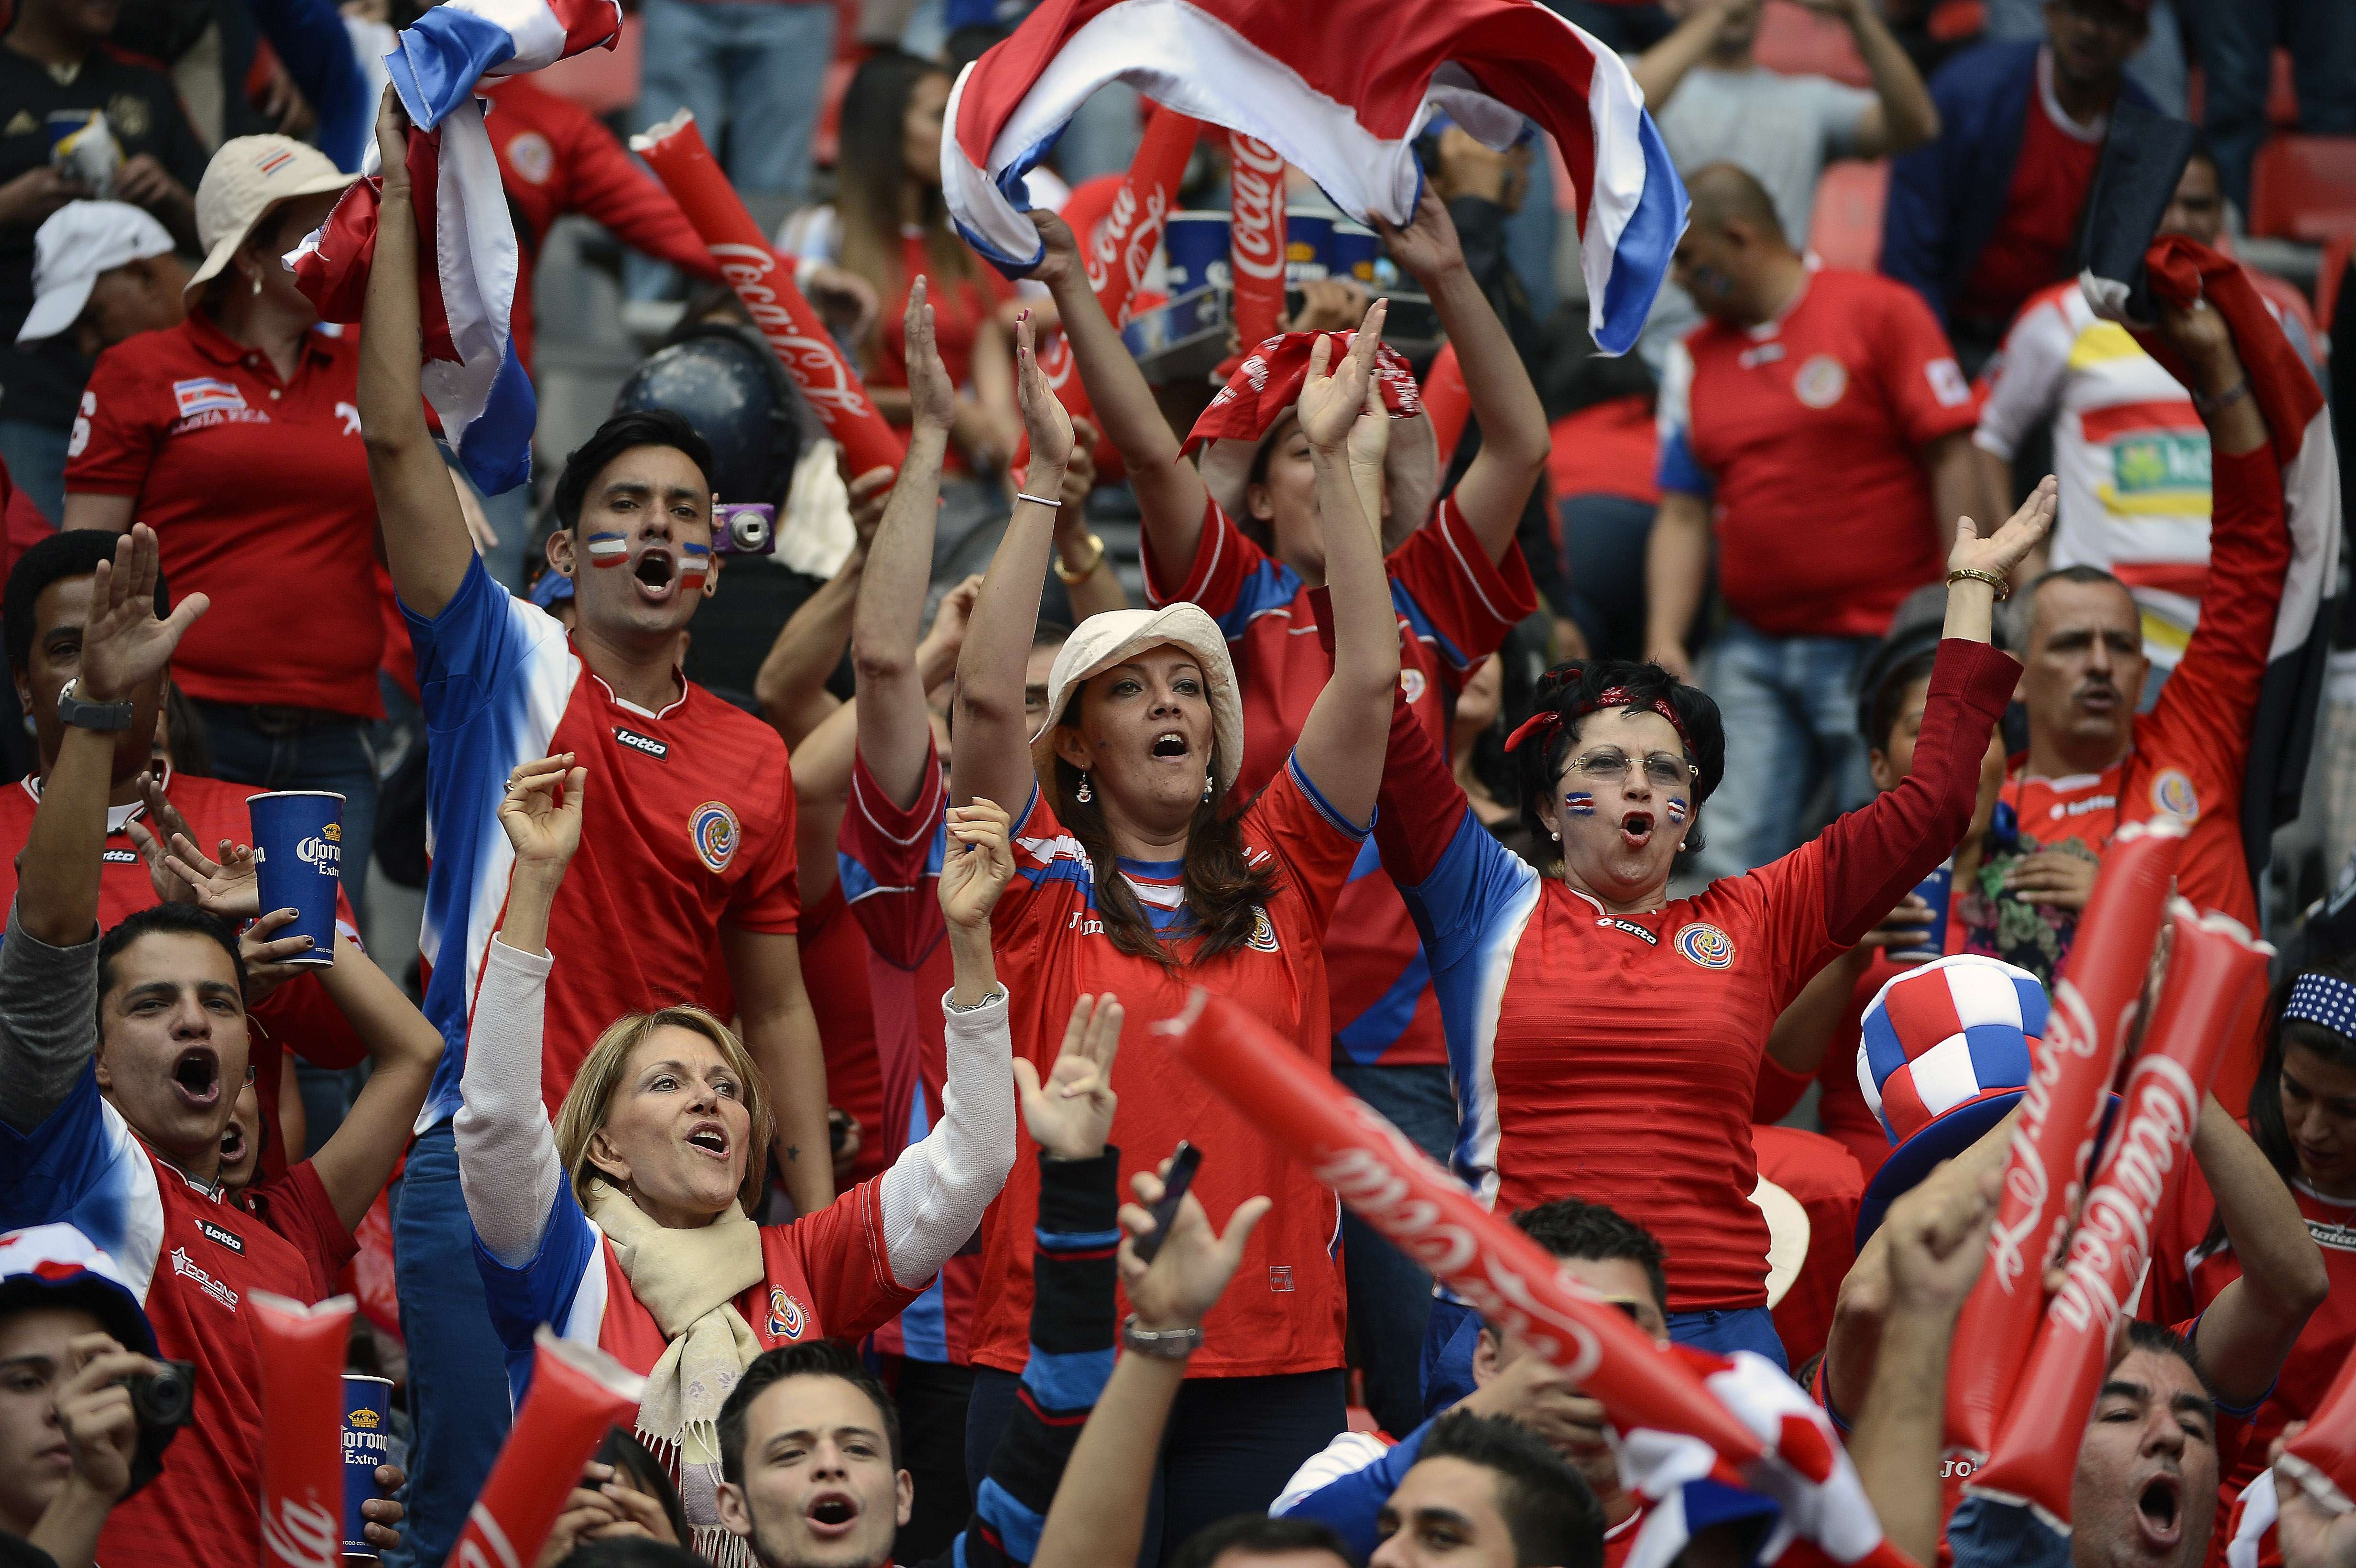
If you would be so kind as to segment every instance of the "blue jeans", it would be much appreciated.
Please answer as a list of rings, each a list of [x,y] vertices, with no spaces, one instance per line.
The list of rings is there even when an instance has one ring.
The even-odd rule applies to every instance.
[[[417,1136],[391,1200],[400,1321],[409,1357],[409,1401],[414,1433],[403,1499],[407,1510],[400,1552],[386,1553],[385,1568],[439,1568],[454,1546],[504,1441],[512,1413],[502,1345],[491,1327],[461,1189],[452,1124],[446,1120]]]
[[[1346,1373],[1334,1369],[1303,1373],[1226,1378],[1190,1378],[1183,1382],[1170,1413],[1142,1533],[1137,1568],[1153,1568],[1205,1526],[1240,1513],[1264,1514],[1299,1467],[1345,1428]],[[1019,1374],[977,1367],[967,1426],[967,1475],[977,1489],[1013,1411],[1021,1382]]]
[[[2312,134],[2356,135],[2356,10],[2344,0],[2209,0],[2197,35],[2205,77],[2204,126],[2217,155],[2224,193],[2247,214],[2253,159],[2269,130],[2266,112],[2273,48],[2283,46],[2291,55],[2301,131]]]
[[[1423,1403],[1427,1418],[1450,1407],[1473,1392],[1472,1361],[1482,1320],[1471,1307],[1442,1296],[1432,1302],[1423,1356]],[[1670,1313],[1666,1319],[1672,1342],[1727,1355],[1740,1349],[1752,1350],[1788,1372],[1788,1360],[1767,1307]]]
[[[1857,731],[1855,687],[1858,671],[1878,641],[1868,637],[1769,637],[1730,616],[1703,661],[1702,684],[1719,705],[1726,736],[1726,767],[1722,783],[1698,818],[1706,841],[1695,869],[1708,880],[1739,874],[1788,854],[1800,842],[1804,813],[1827,776],[1834,782],[1839,811],[1863,805],[1874,794],[1864,741]]]
[[[634,119],[642,131],[687,107],[740,195],[782,197],[798,203],[809,195],[815,133],[822,105],[825,73],[832,55],[836,8],[822,0],[645,0],[642,82]],[[661,297],[676,277],[674,269],[631,251],[624,257],[629,294],[634,300]]]
[[[326,716],[305,726],[278,733],[258,729],[253,710],[240,705],[198,701],[193,703],[202,718],[219,777],[264,789],[316,789],[343,794],[341,875],[345,892],[357,912],[363,904],[372,847],[380,780],[370,720]]]
[[[0,419],[0,462],[5,462],[14,486],[26,493],[54,527],[62,521],[64,478],[70,431],[27,420]]]
[[[1403,1436],[1421,1422],[1419,1357],[1431,1299],[1430,1275],[1346,1209],[1343,1218],[1348,1313],[1364,1373],[1365,1403],[1383,1430]],[[1425,1153],[1444,1163],[1457,1133],[1459,1117],[1446,1066],[1439,1064],[1396,1066],[1348,1064],[1336,1061],[1332,1072],[1339,1083],[1392,1122]]]

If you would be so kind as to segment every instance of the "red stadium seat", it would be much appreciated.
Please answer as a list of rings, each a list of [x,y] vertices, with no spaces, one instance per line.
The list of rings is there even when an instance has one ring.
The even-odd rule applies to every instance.
[[[637,15],[626,16],[615,49],[589,49],[537,72],[537,84],[602,118],[634,102],[638,96],[644,29]]]
[[[1871,77],[1847,26],[1786,0],[1775,0],[1762,7],[1754,48],[1760,65],[1786,75],[1821,75],[1861,88],[1871,86]]]
[[[2317,242],[2356,232],[2356,138],[2276,133],[2261,147],[2254,163],[2249,231],[2254,235]]]
[[[1890,176],[1888,160],[1867,162],[1843,161],[1827,165],[1819,183],[1807,244],[1827,266],[1866,272],[1877,270],[1883,230],[1883,218]]]

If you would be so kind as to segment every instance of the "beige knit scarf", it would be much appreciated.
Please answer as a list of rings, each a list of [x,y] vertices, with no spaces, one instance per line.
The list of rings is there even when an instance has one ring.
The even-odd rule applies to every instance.
[[[759,1229],[734,1201],[709,1225],[695,1229],[664,1228],[622,1192],[602,1182],[591,1184],[590,1217],[609,1242],[636,1298],[647,1308],[669,1343],[648,1374],[637,1429],[659,1456],[675,1459],[681,1501],[694,1537],[691,1549],[724,1568],[750,1561],[742,1541],[722,1527],[715,1504],[720,1475],[717,1420],[727,1397],[760,1349],[750,1326],[731,1303],[766,1275]]]

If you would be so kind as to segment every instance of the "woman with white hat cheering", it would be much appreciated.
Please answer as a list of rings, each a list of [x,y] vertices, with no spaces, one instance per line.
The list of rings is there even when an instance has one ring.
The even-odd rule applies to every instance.
[[[1233,801],[1244,741],[1242,710],[1226,638],[1211,617],[1191,603],[1097,615],[1082,624],[1055,659],[1037,733],[1026,723],[1024,669],[1052,543],[1055,486],[1072,445],[1071,423],[1037,369],[1027,317],[1018,328],[1020,394],[1033,455],[1027,482],[972,614],[959,665],[951,789],[958,801],[989,798],[1014,809],[1016,873],[996,913],[998,960],[1013,998],[1013,1051],[1046,1071],[1076,995],[1115,991],[1133,1019],[1175,1015],[1197,985],[1233,997],[1322,1064],[1330,1048],[1323,941],[1332,907],[1368,831],[1399,668],[1399,640],[1376,536],[1353,476],[1380,473],[1390,424],[1375,383],[1384,304],[1375,304],[1344,355],[1326,337],[1312,346],[1298,405],[1324,517],[1333,667],[1287,762],[1247,809]],[[1334,1199],[1188,1072],[1155,1050],[1151,1033],[1129,1040],[1116,1136],[1128,1170],[1151,1169],[1183,1136],[1204,1153],[1194,1190],[1217,1223],[1251,1194],[1272,1196],[1276,1209],[1251,1237],[1237,1287],[1188,1344],[1130,1342],[1139,1352],[1192,1358],[1163,1462],[1162,1541],[1179,1541],[1209,1520],[1266,1507],[1287,1475],[1344,1424],[1343,1302]],[[968,1454],[985,1449],[1011,1411],[1027,1348],[1028,1243],[1019,1232],[1035,1168],[1018,1157],[1009,1198],[986,1223]]]

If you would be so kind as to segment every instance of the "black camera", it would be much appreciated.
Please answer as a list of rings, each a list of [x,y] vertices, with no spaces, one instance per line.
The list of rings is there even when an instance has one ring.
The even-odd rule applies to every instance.
[[[191,1424],[197,1368],[191,1361],[165,1360],[161,1363],[164,1371],[133,1375],[125,1381],[137,1422],[142,1427],[169,1429]]]

